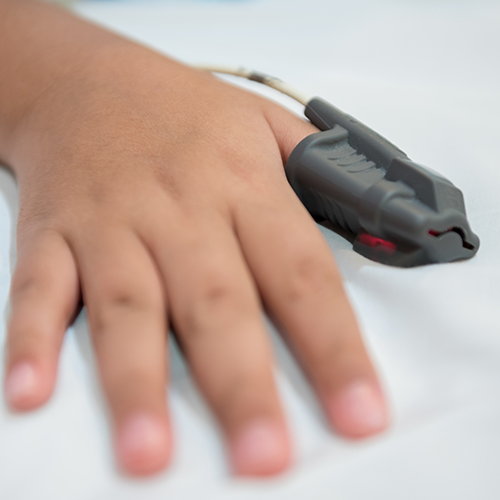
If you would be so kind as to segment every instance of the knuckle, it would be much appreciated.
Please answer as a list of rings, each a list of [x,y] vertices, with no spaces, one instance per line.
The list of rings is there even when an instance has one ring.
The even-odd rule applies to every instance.
[[[54,236],[58,237],[64,234],[64,230],[73,219],[73,211],[70,205],[66,202],[62,200],[55,201],[46,197],[39,196],[34,199],[24,201],[20,204],[17,227],[17,237],[18,247],[23,245],[25,242],[29,243],[36,239],[46,239]]]
[[[147,314],[157,309],[157,304],[153,297],[145,290],[137,289],[126,287],[103,285],[96,296],[93,299],[89,306],[89,317],[92,324],[92,328],[95,333],[99,335],[104,333],[119,322],[122,323],[127,317]]]
[[[245,310],[245,305],[241,295],[235,287],[231,284],[220,281],[218,282],[209,282],[199,290],[196,296],[182,309],[178,315],[178,322],[183,334],[192,337],[196,337],[208,330],[222,326],[233,318],[241,318]]]
[[[30,254],[33,249],[45,248],[54,244],[54,242],[58,242],[65,239],[62,224],[53,217],[47,217],[37,216],[28,220],[19,220],[16,234],[17,244],[17,252],[19,257],[26,253]],[[18,267],[16,267],[16,272],[19,273]]]
[[[46,296],[51,287],[51,283],[50,274],[43,262],[37,258],[33,258],[33,247],[40,252],[52,247],[46,244],[53,237],[50,232],[44,229],[43,234],[37,236],[35,240],[30,240],[21,246],[25,247],[18,250],[18,259],[12,279],[10,289],[10,297],[13,302],[22,299],[41,297]]]
[[[11,287],[10,294],[12,302],[16,302],[20,297],[24,298],[29,296],[37,295],[44,292],[44,287],[40,281],[32,276],[28,277],[19,277],[15,275],[12,282]]]
[[[44,203],[36,201],[27,202],[20,205],[18,217],[18,232],[23,229],[27,231],[31,228],[37,229],[47,224],[47,221],[53,220],[55,211],[50,203]]]
[[[124,289],[114,288],[106,288],[100,293],[102,294],[100,298],[102,307],[108,309],[115,309],[120,310],[135,309],[140,307],[144,301],[136,292],[125,288]]]
[[[333,270],[331,265],[313,254],[306,254],[295,258],[285,281],[285,294],[287,299],[292,302],[301,301],[310,297],[315,296],[332,293],[341,289],[341,281],[337,273]]]

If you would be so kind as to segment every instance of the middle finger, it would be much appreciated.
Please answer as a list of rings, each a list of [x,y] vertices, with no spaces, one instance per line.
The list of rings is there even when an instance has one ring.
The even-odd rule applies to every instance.
[[[285,468],[290,460],[290,446],[283,415],[278,399],[272,372],[272,356],[261,315],[258,297],[229,223],[220,215],[180,218],[177,225],[169,224],[168,233],[150,235],[153,250],[164,276],[175,329],[197,382],[220,421],[228,440],[234,469],[240,474],[259,475],[273,474]]]

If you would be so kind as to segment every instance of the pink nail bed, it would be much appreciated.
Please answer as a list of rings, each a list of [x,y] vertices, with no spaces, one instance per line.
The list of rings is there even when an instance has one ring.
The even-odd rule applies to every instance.
[[[132,417],[123,425],[120,438],[121,450],[126,453],[133,453],[149,452],[161,449],[165,446],[165,431],[161,423],[151,416],[146,414],[140,414]]]
[[[340,405],[348,418],[350,419],[351,423],[368,431],[381,429],[387,424],[387,415],[385,405],[382,397],[379,391],[372,383],[365,381],[358,381],[350,385],[340,396]]]
[[[28,398],[34,395],[38,386],[37,372],[31,363],[25,362],[20,362],[12,368],[7,378],[5,389],[8,401],[12,404],[16,404],[20,402],[24,399]]]
[[[232,454],[234,467],[237,473],[255,475],[276,473],[285,468],[289,459],[289,447],[286,435],[281,427],[275,423],[262,420],[254,422],[248,425],[236,438],[232,444]]]

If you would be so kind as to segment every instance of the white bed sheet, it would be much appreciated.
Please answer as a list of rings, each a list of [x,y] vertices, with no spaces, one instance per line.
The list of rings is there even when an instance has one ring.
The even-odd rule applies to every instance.
[[[338,0],[146,1],[127,2],[82,2],[77,8],[82,14],[185,61],[193,63],[243,64],[278,76],[309,93],[326,98],[390,138],[416,160],[443,173],[464,191],[470,221],[483,245],[472,261],[404,270],[378,265],[354,253],[349,243],[327,229],[321,228],[339,263],[368,344],[378,366],[391,403],[394,423],[385,435],[357,444],[343,440],[328,432],[310,389],[288,353],[270,326],[277,353],[277,377],[295,441],[296,457],[294,468],[279,478],[262,481],[236,480],[229,473],[220,436],[177,351],[171,353],[173,380],[169,393],[175,427],[176,449],[173,467],[153,479],[136,481],[122,476],[115,468],[110,446],[110,430],[96,376],[84,317],[79,318],[66,337],[56,392],[48,406],[30,415],[13,415],[0,402],[0,500],[202,499],[271,499],[498,500],[500,496],[500,124],[500,3],[481,1]],[[5,306],[15,253],[13,235],[17,209],[15,180],[3,169],[0,174],[0,303]],[[301,109],[271,91],[264,92],[296,110]],[[258,85],[244,84],[259,92]]]

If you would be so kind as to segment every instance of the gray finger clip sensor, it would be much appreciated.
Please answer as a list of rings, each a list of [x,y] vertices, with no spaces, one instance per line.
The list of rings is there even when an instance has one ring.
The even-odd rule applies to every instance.
[[[288,180],[303,204],[316,219],[325,219],[355,235],[354,250],[372,260],[393,266],[406,267],[468,259],[475,255],[479,247],[479,238],[473,233],[467,220],[462,192],[444,177],[410,160],[407,155],[375,132],[322,99],[314,98],[306,105],[305,116],[322,131],[309,136],[299,143],[290,156],[285,168]]]

